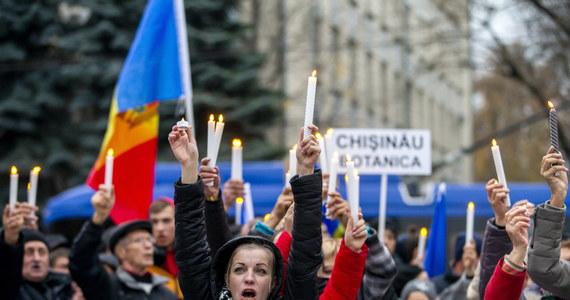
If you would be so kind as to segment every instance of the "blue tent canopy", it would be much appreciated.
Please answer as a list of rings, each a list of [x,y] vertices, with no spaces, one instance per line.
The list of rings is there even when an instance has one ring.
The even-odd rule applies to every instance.
[[[279,161],[270,162],[244,162],[243,172],[244,180],[251,184],[253,202],[256,216],[261,216],[271,212],[273,206],[284,185],[284,172],[283,163]],[[44,224],[48,226],[55,222],[60,220],[91,217],[93,210],[90,201],[94,191],[85,185],[81,185],[70,189],[49,199],[43,214]],[[413,199],[408,196],[407,189],[398,176],[390,176],[388,181],[387,206],[387,215],[394,217],[431,217],[433,211],[433,193],[428,193],[425,199]],[[494,215],[488,202],[484,183],[461,184],[457,183],[447,183],[447,217],[464,217],[468,201],[475,202],[476,216],[487,217]],[[378,217],[378,208],[380,184],[380,175],[361,175],[360,204],[365,217]],[[164,196],[173,197],[173,183],[180,177],[180,167],[178,163],[158,163],[155,170],[155,178],[154,199]],[[545,183],[509,183],[512,202],[522,199],[527,199],[536,204],[541,203],[550,198],[550,191]],[[230,177],[230,163],[219,163],[223,183]],[[344,180],[339,175],[339,190],[342,195],[346,195]],[[428,192],[434,192],[436,184],[427,188]],[[233,216],[234,212],[232,208],[228,215]]]

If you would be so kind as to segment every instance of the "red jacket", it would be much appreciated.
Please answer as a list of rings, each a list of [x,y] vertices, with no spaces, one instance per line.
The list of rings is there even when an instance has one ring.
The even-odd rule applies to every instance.
[[[503,270],[504,258],[501,258],[498,263],[485,291],[484,299],[518,300],[522,292],[527,271],[526,270],[516,275],[507,272]]]
[[[323,293],[319,298],[319,300],[339,300],[343,299],[352,300],[356,299],[361,285],[367,257],[368,253],[368,248],[364,243],[361,249],[361,253],[357,253],[349,249],[345,244],[344,239],[343,239],[338,253],[335,259],[335,263],[333,268],[332,273]]]
[[[343,299],[352,300],[356,299],[361,284],[367,256],[368,254],[368,247],[364,244],[361,249],[361,253],[357,253],[349,249],[345,244],[343,239],[338,253],[335,259],[335,264],[330,278],[325,288],[324,292],[320,295],[319,300],[341,300]],[[285,270],[287,269],[287,265],[292,238],[285,230],[279,238],[276,245],[280,250],[283,257]]]

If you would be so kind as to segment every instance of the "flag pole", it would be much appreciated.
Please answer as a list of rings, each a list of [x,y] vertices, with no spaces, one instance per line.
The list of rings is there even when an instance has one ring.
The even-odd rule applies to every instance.
[[[386,214],[387,192],[387,187],[388,175],[387,173],[383,173],[381,174],[380,197],[379,207],[378,228],[378,238],[382,241],[383,241],[385,229],[386,219]]]
[[[188,47],[187,35],[186,20],[183,0],[174,0],[175,18],[176,22],[179,59],[181,68],[181,74],[183,90],[183,94],[180,99],[184,100],[185,108],[185,116],[192,127],[195,135],[195,126],[192,100],[193,96],[191,76],[191,72],[190,59]]]

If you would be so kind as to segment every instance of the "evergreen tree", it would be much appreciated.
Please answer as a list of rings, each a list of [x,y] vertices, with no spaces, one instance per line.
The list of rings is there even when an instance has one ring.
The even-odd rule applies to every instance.
[[[47,198],[72,186],[83,183],[99,152],[107,125],[110,103],[118,76],[146,4],[145,0],[99,1],[76,0],[72,1],[44,0],[40,1],[4,0],[0,2],[0,104],[0,138],[3,145],[0,149],[0,172],[5,169],[5,176],[0,176],[0,185],[4,200],[8,198],[8,173],[11,165],[16,165],[20,172],[20,200],[25,199],[24,186],[28,179],[28,172],[35,165],[42,166],[37,203],[42,204]],[[257,87],[257,71],[262,60],[262,55],[241,51],[240,44],[246,29],[238,20],[230,17],[237,6],[237,1],[192,1],[185,2],[187,16],[194,91],[195,115],[199,141],[205,146],[206,120],[209,113],[224,113],[226,124],[224,144],[229,144],[231,136],[242,137],[247,143],[248,151],[257,149],[266,156],[255,154],[256,159],[267,158],[268,148],[263,142],[263,128],[267,127],[276,115],[281,96]],[[161,118],[159,136],[159,160],[172,160],[166,139],[167,133],[178,118],[177,102],[161,102]],[[250,151],[245,158],[255,156]]]

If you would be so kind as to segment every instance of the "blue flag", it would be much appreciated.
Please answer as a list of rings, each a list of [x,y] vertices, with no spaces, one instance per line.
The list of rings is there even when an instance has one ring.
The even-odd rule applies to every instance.
[[[175,4],[174,0],[150,0],[147,5],[143,16],[119,78],[117,86],[117,99],[118,111],[121,112],[156,101],[179,99],[184,93],[184,89],[181,74],[183,65],[180,61],[183,55],[189,55],[185,53],[179,53],[179,48]],[[184,39],[186,38],[184,29]]]
[[[435,211],[433,216],[427,243],[427,249],[424,262],[425,270],[431,278],[445,273],[447,262],[446,254],[447,242],[446,244],[447,236],[446,203],[446,188],[445,183],[440,183],[436,197]]]

